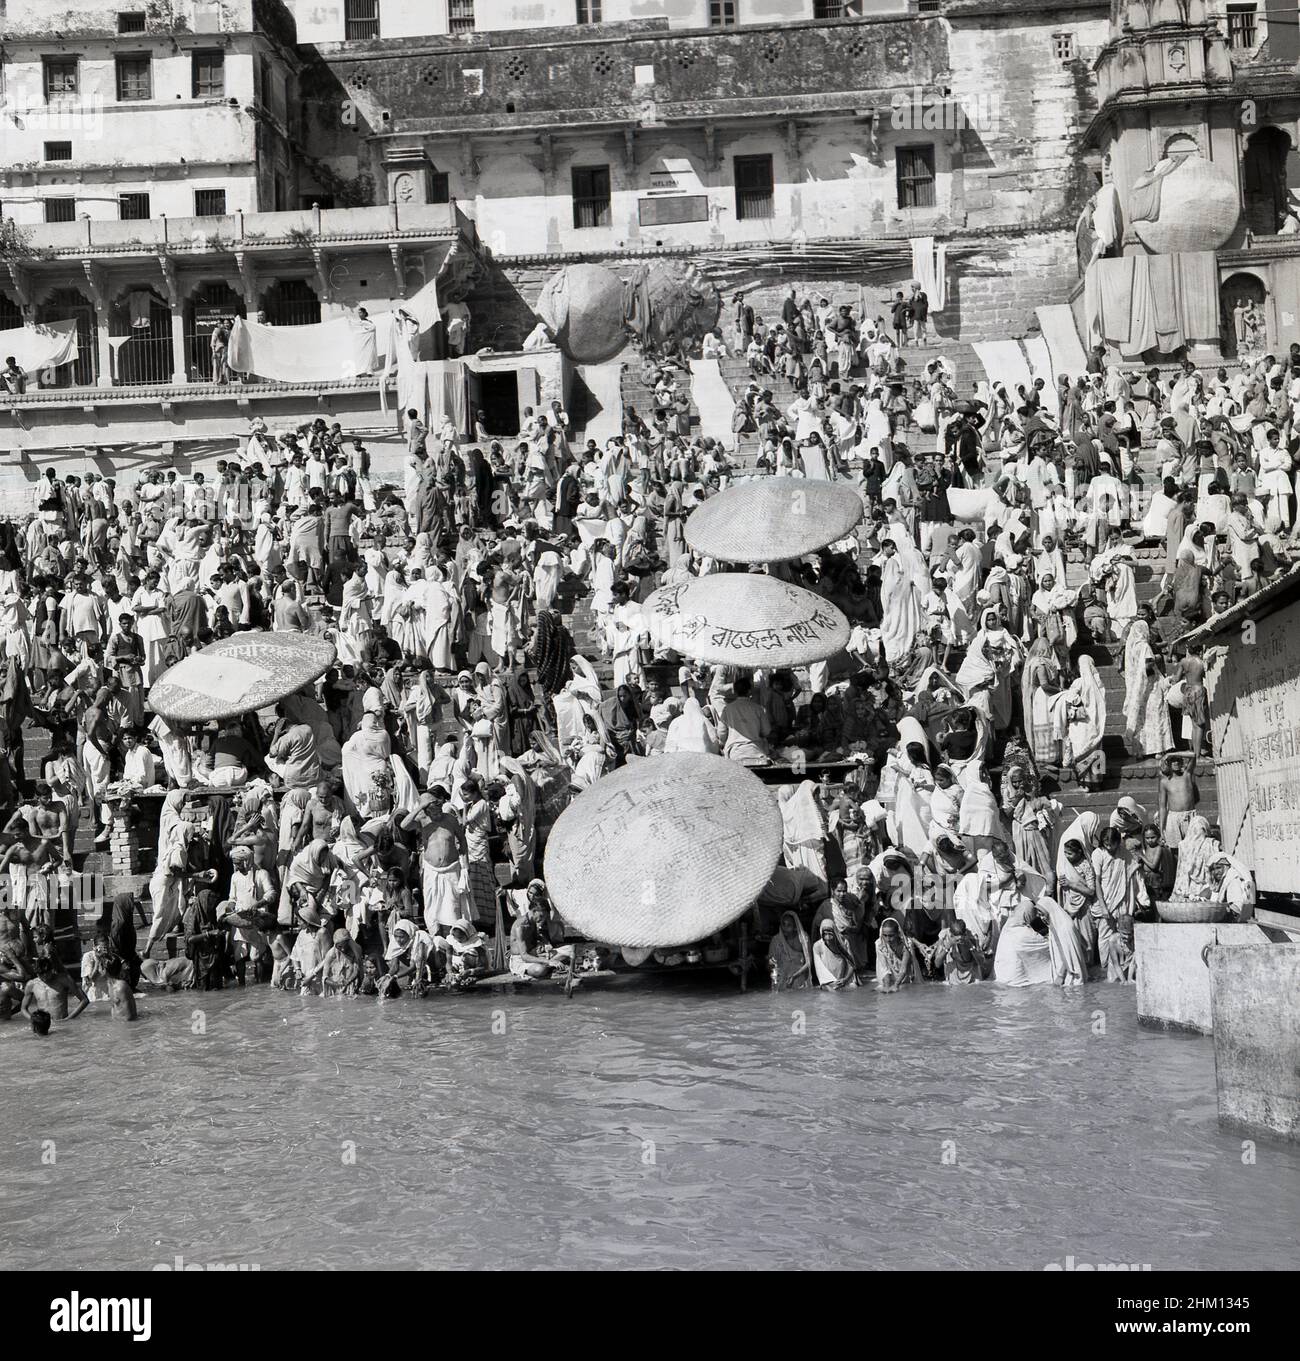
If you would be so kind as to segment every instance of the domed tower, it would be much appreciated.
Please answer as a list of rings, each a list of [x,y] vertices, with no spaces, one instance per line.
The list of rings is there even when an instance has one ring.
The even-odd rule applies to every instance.
[[[1164,263],[1126,266],[1139,289],[1148,277],[1193,313],[1188,327],[1167,329],[1154,354],[1186,350],[1197,360],[1208,360],[1240,347],[1231,315],[1243,288],[1261,323],[1250,336],[1273,349],[1299,339],[1300,292],[1300,200],[1289,183],[1300,189],[1300,158],[1295,154],[1300,98],[1296,83],[1296,12],[1269,27],[1263,3],[1255,11],[1233,5],[1222,22],[1201,0],[1113,0],[1110,35],[1095,64],[1099,109],[1083,140],[1099,158],[1101,186],[1079,223],[1080,272],[1094,271],[1093,294],[1118,299],[1116,257],[1166,258]],[[1102,328],[1109,344],[1123,327],[1112,317]],[[1156,292],[1150,305],[1169,314],[1169,300]],[[1213,335],[1206,306],[1206,293],[1213,293]],[[1135,326],[1133,344],[1150,337]],[[1097,339],[1095,314],[1087,319]],[[1124,359],[1137,356],[1120,346]],[[1270,2],[1267,15],[1281,14]]]

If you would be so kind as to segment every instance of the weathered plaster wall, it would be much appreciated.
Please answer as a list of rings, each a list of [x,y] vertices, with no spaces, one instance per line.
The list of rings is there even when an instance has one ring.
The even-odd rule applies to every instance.
[[[575,26],[577,10],[575,0],[474,0],[475,30],[485,32]],[[597,0],[602,24],[658,20],[676,28],[705,28],[709,22],[709,0]],[[383,38],[439,35],[448,33],[448,7],[445,0],[380,0],[380,33]],[[343,0],[292,0],[302,43],[343,42],[345,29]],[[765,22],[811,20],[814,16],[814,0],[738,0],[737,17],[740,26]],[[907,0],[859,0],[858,10],[867,15],[907,11]]]

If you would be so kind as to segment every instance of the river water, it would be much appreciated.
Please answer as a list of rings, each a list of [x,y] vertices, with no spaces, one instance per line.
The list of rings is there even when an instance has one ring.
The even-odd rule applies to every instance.
[[[553,988],[378,1002],[291,997],[269,989],[148,996],[137,1025],[110,1024],[102,1003],[41,1041],[14,1020],[0,1027],[0,1075],[6,1100],[0,1151],[3,1267],[150,1267],[157,1263],[240,1263],[264,1268],[393,1267],[745,1267],[1042,1268],[1051,1262],[1150,1263],[1153,1268],[1294,1268],[1300,1219],[1300,1150],[1264,1140],[1244,1162],[1242,1137],[1217,1128],[1212,1040],[1139,1030],[1132,987],[1100,984],[1082,990],[915,987],[895,996],[749,993],[684,978],[584,990],[567,1001]]]

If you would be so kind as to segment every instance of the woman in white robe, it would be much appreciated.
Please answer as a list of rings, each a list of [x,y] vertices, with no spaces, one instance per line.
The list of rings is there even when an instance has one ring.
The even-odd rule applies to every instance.
[[[720,749],[716,729],[706,716],[697,699],[692,695],[684,701],[681,714],[672,720],[667,731],[664,748],[665,753],[684,752],[695,752],[718,755]]]
[[[1094,789],[1099,787],[1106,771],[1106,759],[1102,746],[1106,721],[1106,697],[1104,687],[1092,659],[1085,655],[1078,659],[1079,675],[1068,690],[1064,759],[1074,767],[1075,776],[1079,783]]]
[[[562,565],[558,554],[551,550],[545,550],[539,557],[533,572],[533,587],[536,610],[552,609],[559,588],[562,571]]]
[[[993,972],[994,981],[1008,986],[1019,987],[1054,982],[1050,943],[1036,932],[1031,924],[1036,910],[1027,898],[1022,898],[1018,906],[1013,909],[999,932]]]
[[[1174,747],[1168,700],[1169,681],[1157,668],[1155,654],[1150,643],[1150,626],[1144,618],[1134,619],[1126,641],[1124,664],[1125,692],[1124,708],[1125,740],[1130,754],[1138,757],[1160,755]]]
[[[436,566],[429,566],[423,593],[423,637],[425,653],[434,669],[448,672],[453,669],[453,637],[456,608],[456,597],[446,583],[444,571]]]
[[[1132,566],[1126,559],[1120,558],[1112,561],[1109,568],[1109,578],[1106,585],[1105,600],[1116,640],[1123,641],[1138,612],[1138,604],[1134,571]]]
[[[914,582],[895,553],[884,550],[881,562],[881,595],[882,617],[880,631],[881,648],[888,660],[897,661],[911,650],[916,634],[922,623],[921,599]]]
[[[380,716],[382,706],[369,699],[367,710],[358,729],[343,746],[341,752],[341,771],[347,797],[356,813],[363,821],[369,817],[396,809],[407,813],[415,811],[419,803],[419,790],[400,758],[393,753],[391,741]],[[392,779],[392,809],[382,808],[384,799],[381,787],[387,777]]]
[[[783,823],[783,851],[785,863],[791,869],[801,867],[812,873],[826,888],[828,875],[825,853],[826,818],[817,800],[816,786],[812,781],[806,780],[796,787],[787,785],[780,788],[778,797]]]

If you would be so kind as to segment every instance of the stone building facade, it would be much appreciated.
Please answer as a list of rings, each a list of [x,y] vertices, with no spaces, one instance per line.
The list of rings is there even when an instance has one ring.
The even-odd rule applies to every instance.
[[[623,273],[639,261],[681,254],[764,311],[788,285],[870,305],[913,276],[912,240],[945,244],[947,297],[935,320],[943,338],[959,342],[1026,333],[1038,306],[1078,298],[1077,224],[1103,181],[1127,189],[1181,135],[1233,174],[1244,212],[1219,256],[1224,268],[1256,279],[1278,340],[1290,338],[1300,309],[1285,212],[1297,162],[1296,5],[1192,0],[912,0],[430,0],[7,0],[0,18],[0,329],[75,316],[82,358],[0,408],[0,445],[30,462],[53,452],[118,459],[229,446],[257,408],[325,414],[375,438],[394,434],[369,379],[289,393],[254,383],[216,391],[204,371],[206,337],[218,315],[254,315],[287,326],[393,304],[443,269],[454,247],[473,261],[472,345],[507,354],[523,341],[545,278],[567,262],[600,261]],[[1152,81],[1145,52],[1173,48],[1183,59]],[[1248,98],[1259,129],[1241,119]]]

